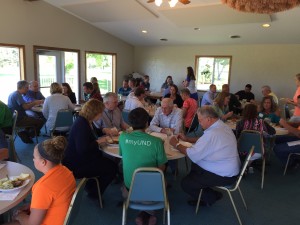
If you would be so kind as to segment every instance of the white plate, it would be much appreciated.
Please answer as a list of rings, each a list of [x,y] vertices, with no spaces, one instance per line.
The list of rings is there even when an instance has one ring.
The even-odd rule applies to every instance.
[[[0,192],[9,192],[21,189],[27,185],[30,181],[30,179],[26,179],[28,180],[25,180],[21,186],[10,189],[1,189],[0,187]],[[10,177],[8,178],[13,179],[19,176],[12,176],[14,177]]]
[[[107,145],[113,147],[118,147],[120,145],[118,144],[112,144],[108,143]]]

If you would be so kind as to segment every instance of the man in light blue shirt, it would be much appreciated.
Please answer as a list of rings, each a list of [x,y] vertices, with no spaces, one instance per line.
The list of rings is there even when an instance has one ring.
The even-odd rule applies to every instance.
[[[209,90],[210,91],[208,91],[204,94],[202,99],[201,106],[208,105],[213,105],[213,100],[215,99],[216,95],[216,85],[212,84],[211,83]]]
[[[192,142],[192,143],[196,142],[192,147],[188,148],[180,144],[178,140],[173,136],[170,140],[170,144],[191,159],[192,164],[190,173],[182,180],[181,185],[184,191],[190,195],[193,199],[187,202],[190,204],[196,204],[200,189],[203,189],[201,201],[202,205],[211,205],[222,197],[222,194],[213,190],[209,187],[230,185],[235,182],[240,171],[240,167],[241,165],[238,153],[236,139],[230,127],[225,124],[220,120],[218,115],[211,106],[204,106],[198,109],[197,113],[199,122],[204,131],[203,137],[197,138],[189,138],[182,134],[178,135],[178,138],[184,141]]]
[[[182,110],[176,107],[174,107],[173,100],[169,98],[164,98],[161,102],[161,107],[159,107],[156,111],[154,116],[150,124],[149,128],[151,131],[168,134],[167,133],[169,129],[175,134],[182,132],[183,119],[182,116]]]

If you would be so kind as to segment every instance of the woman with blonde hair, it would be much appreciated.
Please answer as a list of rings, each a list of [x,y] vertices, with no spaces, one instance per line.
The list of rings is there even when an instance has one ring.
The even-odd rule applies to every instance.
[[[34,225],[43,224],[59,225],[63,224],[71,200],[76,187],[76,183],[73,175],[71,171],[61,164],[67,142],[65,138],[61,136],[59,136],[52,139],[49,139],[35,146],[33,156],[34,165],[36,169],[44,174],[34,185],[32,188],[32,197],[30,205],[24,206],[17,211],[14,216],[14,221],[8,224]]]
[[[58,83],[55,82],[50,85],[50,90],[51,96],[47,97],[44,102],[43,108],[43,112],[42,110],[44,116],[47,120],[46,122],[46,126],[48,130],[52,130],[54,126],[57,115],[57,112],[62,109],[67,109],[74,110],[75,106],[75,104],[74,106],[69,98],[69,97],[63,95],[62,92],[62,86]]]
[[[117,165],[111,160],[105,157],[99,149],[99,144],[106,143],[106,138],[104,137],[97,138],[91,124],[101,118],[104,107],[103,103],[96,99],[92,99],[87,102],[84,105],[72,127],[69,136],[69,141],[63,162],[74,174],[75,178],[90,177],[98,177],[101,188],[101,192],[103,193],[107,187],[115,177],[117,170]],[[86,188],[90,197],[94,198],[98,197],[96,183],[92,181],[93,183],[88,182]]]
[[[218,114],[221,120],[225,121],[233,115],[233,112],[231,111],[229,111],[229,106],[228,106],[230,99],[230,94],[228,93],[222,92],[218,94],[218,95],[214,101],[214,105],[213,107]]]

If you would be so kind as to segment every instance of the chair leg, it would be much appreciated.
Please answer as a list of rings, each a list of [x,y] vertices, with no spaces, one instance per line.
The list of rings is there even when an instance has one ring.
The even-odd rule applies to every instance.
[[[97,185],[98,196],[99,200],[99,204],[102,210],[103,206],[102,199],[100,188],[100,185],[98,180],[97,177],[93,177],[88,179],[92,179],[95,180],[95,181]]]
[[[234,202],[231,194],[230,191],[227,190],[227,192],[231,201],[232,204],[235,212],[240,225],[242,225],[242,223],[239,215]]]
[[[38,138],[36,128],[34,128],[35,135],[36,141],[37,145],[38,143]]]
[[[238,190],[244,205],[246,210],[248,209],[245,201],[242,193],[240,188],[238,186]]]
[[[185,157],[186,169],[187,174],[188,173],[189,169],[187,157]]]
[[[262,178],[261,185],[261,189],[263,189],[264,183],[265,169],[265,157],[263,157],[262,164]]]
[[[126,223],[126,209],[125,202],[123,203],[123,207],[122,220],[122,225],[125,225]]]
[[[285,167],[283,175],[285,175],[287,170],[288,165],[290,160],[290,158],[292,154],[289,154]]]
[[[170,210],[169,205],[168,203],[167,215],[168,219],[167,217],[168,223],[168,225],[172,224],[170,222]]]
[[[203,189],[201,189],[199,194],[197,203],[196,208],[195,214],[197,214],[199,209],[200,202]]]

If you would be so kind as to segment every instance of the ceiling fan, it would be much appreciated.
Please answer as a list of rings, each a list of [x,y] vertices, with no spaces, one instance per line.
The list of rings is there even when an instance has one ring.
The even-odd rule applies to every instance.
[[[177,3],[177,2],[181,2],[182,4],[186,5],[190,3],[190,0],[168,0],[168,1],[170,5],[170,7],[174,7]],[[147,3],[151,3],[155,2],[156,5],[159,6],[162,4],[163,0],[148,0]]]

